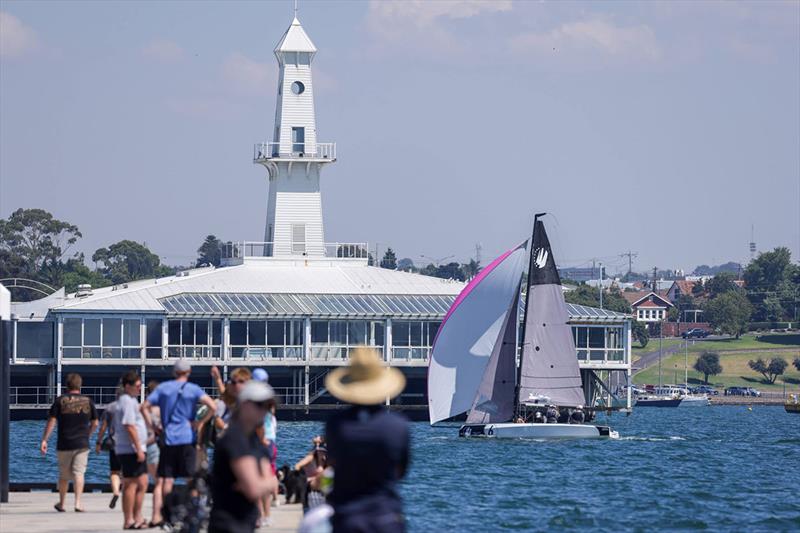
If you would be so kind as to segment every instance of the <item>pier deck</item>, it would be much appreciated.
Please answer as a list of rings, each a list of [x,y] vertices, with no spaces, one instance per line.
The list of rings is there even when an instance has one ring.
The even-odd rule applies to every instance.
[[[122,529],[122,521],[121,500],[113,511],[107,507],[111,494],[101,493],[89,493],[84,495],[82,503],[87,512],[77,514],[73,509],[73,494],[68,494],[66,507],[67,512],[61,513],[54,511],[53,506],[58,500],[58,494],[49,492],[12,492],[9,496],[9,503],[0,505],[0,530],[4,533],[52,533],[68,531],[73,532],[108,532]],[[290,504],[272,508],[273,525],[258,530],[271,533],[287,533],[296,531],[302,518],[302,508],[300,504]],[[149,519],[152,497],[148,494],[145,500],[144,516]],[[160,529],[150,529],[155,532]]]

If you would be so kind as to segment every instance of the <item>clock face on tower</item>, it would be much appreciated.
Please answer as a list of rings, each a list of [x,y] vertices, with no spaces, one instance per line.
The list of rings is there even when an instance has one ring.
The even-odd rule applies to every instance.
[[[296,81],[292,83],[291,88],[292,92],[296,95],[299,95],[303,93],[305,89],[305,87],[303,83],[299,81]]]

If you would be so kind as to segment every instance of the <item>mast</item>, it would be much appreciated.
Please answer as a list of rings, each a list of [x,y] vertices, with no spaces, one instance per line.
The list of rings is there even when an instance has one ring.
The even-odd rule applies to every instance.
[[[520,347],[524,349],[524,344],[526,333],[526,329],[527,319],[530,307],[531,279],[531,272],[533,268],[533,249],[536,224],[539,218],[548,213],[535,213],[531,239],[529,245],[529,261],[526,282],[526,288],[525,307],[521,332],[522,345]],[[515,361],[518,356],[517,370],[514,399],[514,413],[519,409],[519,395],[521,379],[522,363],[522,355],[518,349],[515,353]]]

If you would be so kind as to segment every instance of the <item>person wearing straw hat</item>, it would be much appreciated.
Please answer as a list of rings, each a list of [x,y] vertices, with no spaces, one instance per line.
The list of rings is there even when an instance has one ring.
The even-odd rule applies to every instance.
[[[331,395],[352,406],[333,415],[326,425],[326,435],[329,463],[334,469],[333,489],[328,499],[334,510],[332,522],[334,532],[374,532],[378,533],[401,532],[405,530],[402,503],[396,487],[397,482],[404,476],[409,462],[410,437],[409,426],[405,418],[385,408],[385,401],[399,395],[405,387],[405,378],[399,370],[386,367],[375,351],[367,348],[358,348],[351,354],[350,365],[330,371],[324,384]]]

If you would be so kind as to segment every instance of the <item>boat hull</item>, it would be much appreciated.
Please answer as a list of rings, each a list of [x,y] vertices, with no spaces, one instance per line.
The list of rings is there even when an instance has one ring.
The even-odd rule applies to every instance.
[[[681,398],[663,398],[661,399],[641,399],[637,400],[635,406],[638,407],[677,407],[681,405]]]
[[[702,396],[687,396],[682,398],[680,402],[679,407],[683,408],[688,407],[700,407],[709,406],[710,404],[708,397]]]
[[[789,413],[796,413],[800,414],[800,403],[786,403],[785,406],[785,411]]]
[[[459,437],[511,438],[562,439],[618,438],[618,433],[605,426],[597,426],[589,424],[557,424],[503,423],[495,424],[464,424],[459,431]]]

